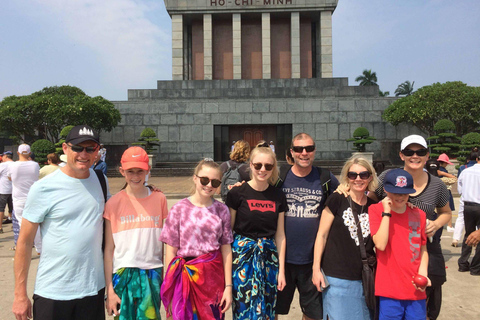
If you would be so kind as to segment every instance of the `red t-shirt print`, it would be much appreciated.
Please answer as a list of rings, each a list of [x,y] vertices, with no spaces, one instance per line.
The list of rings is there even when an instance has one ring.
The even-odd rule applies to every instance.
[[[274,201],[264,200],[255,200],[251,199],[253,200],[246,200],[248,204],[250,211],[270,212],[276,212],[276,204]]]

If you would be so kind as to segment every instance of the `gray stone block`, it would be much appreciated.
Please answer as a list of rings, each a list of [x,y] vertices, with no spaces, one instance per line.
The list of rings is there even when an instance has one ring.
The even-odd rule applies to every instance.
[[[303,100],[298,99],[296,100],[288,100],[287,102],[287,106],[286,111],[289,112],[299,112],[303,111]]]
[[[365,114],[365,121],[374,122],[381,122],[383,121],[381,115],[381,113],[377,111],[366,111]]]
[[[194,115],[192,114],[181,114],[177,115],[177,124],[181,125],[188,124],[194,124]]]
[[[270,108],[270,103],[272,103],[273,102],[263,101],[254,101],[252,105],[252,111],[255,112],[268,112],[270,111],[269,106]],[[281,112],[279,109],[278,112]],[[273,109],[272,111],[274,111]],[[283,111],[285,111],[284,109]]]
[[[158,126],[156,131],[157,133],[157,138],[162,142],[167,142],[168,140],[168,126],[164,125],[159,125],[161,126]]]
[[[338,101],[332,100],[323,100],[322,103],[322,110],[325,111],[338,111]]]
[[[317,140],[316,145],[317,155],[319,152],[322,153],[326,151],[330,151],[331,149],[331,142],[328,140]]]
[[[168,112],[171,113],[181,114],[186,112],[186,103],[180,102],[173,102],[168,105]]]
[[[320,111],[322,112],[317,112],[313,114],[314,122],[317,123],[326,123],[330,122],[330,112],[326,112]]]
[[[350,131],[350,125],[347,123],[340,123],[339,125],[338,123],[339,139],[340,140],[344,140],[348,139],[352,137],[352,133]]]
[[[205,142],[210,142],[213,146],[214,134],[213,125],[204,125],[203,128],[203,136],[202,140]]]
[[[142,131],[147,127],[143,126],[135,126],[135,137],[136,137],[135,141],[136,141],[140,138]],[[156,128],[151,128],[154,129]],[[125,142],[127,142],[126,140]]]
[[[174,114],[162,114],[160,118],[160,123],[163,124],[168,125],[172,125],[177,124],[177,116]]]
[[[192,127],[191,125],[192,131],[192,141],[202,141],[203,139],[203,126],[201,125],[193,125]]]
[[[315,133],[316,139],[314,140],[328,140],[327,133],[327,126],[325,123],[317,124],[319,123],[315,124]]]
[[[219,112],[218,103],[205,103],[203,106],[204,113],[217,113]]]
[[[133,126],[124,126],[123,129],[124,136],[124,140],[127,142],[134,142],[139,140],[137,139],[141,138],[139,136],[135,136],[135,127]]]
[[[177,143],[175,142],[163,142],[161,143],[160,144],[160,153],[163,154],[172,154],[176,153],[177,147]]]
[[[309,134],[311,135],[315,142],[316,138],[316,129],[315,127],[316,125],[312,123],[308,123],[310,124],[304,124],[304,131]]]
[[[213,144],[210,142],[198,142],[193,145],[193,152],[202,153],[208,153],[213,152]]]
[[[227,117],[227,123],[230,124],[244,124],[244,115],[242,114],[228,114]]]
[[[385,123],[384,123],[376,122],[378,123],[373,123],[373,132],[371,132],[371,135],[375,137],[377,139],[385,139]]]
[[[287,104],[285,101],[281,101],[281,100],[276,99],[270,102],[270,111],[273,112],[286,112],[287,108]],[[289,112],[292,112],[292,110],[289,110]],[[268,110],[267,111],[268,113]]]
[[[226,124],[227,120],[227,114],[223,114],[217,113],[219,114],[211,114],[211,123],[215,125],[224,124]]]
[[[168,126],[168,135],[169,141],[179,141],[180,137],[180,133],[179,126]]]
[[[211,122],[211,118],[212,114],[195,114],[193,118],[194,122],[194,124],[210,124]]]
[[[147,126],[151,126],[158,125],[160,122],[160,115],[156,114],[145,114],[143,117],[143,124]]]
[[[177,144],[177,148],[176,152],[180,154],[185,154],[192,153],[193,151],[193,143],[191,142],[178,142]]]
[[[185,112],[187,113],[191,113],[195,114],[202,113],[203,109],[202,103],[192,102],[190,102],[186,104],[186,107]]]
[[[338,140],[339,136],[338,129],[338,125],[335,123],[331,123],[327,124],[327,135],[328,139],[333,140]]]
[[[331,141],[331,151],[343,151],[348,150],[349,146],[346,141],[341,140],[337,140],[335,141]]]
[[[240,113],[251,113],[252,111],[252,102],[248,101],[244,101],[246,102],[236,102],[235,107],[235,112]]]
[[[141,115],[127,115],[126,118],[126,125],[130,125],[134,126],[143,125],[143,116]]]
[[[278,113],[263,113],[261,117],[261,123],[264,124],[275,124],[279,123],[278,120]]]
[[[330,123],[342,123],[347,122],[347,112],[330,112]]]
[[[300,113],[295,113],[295,122],[300,123],[313,123],[314,118],[314,114],[309,112],[298,112]]]
[[[295,118],[295,114],[293,113],[279,113],[278,120],[280,124],[284,124],[293,123]]]
[[[188,125],[180,125],[179,128],[179,132],[180,136],[179,137],[179,141],[183,141],[183,142],[192,140],[192,126]]]
[[[221,102],[223,103],[218,103],[218,112],[221,113],[227,113],[232,112],[231,107],[231,103],[227,102]]]
[[[346,112],[354,111],[355,109],[355,101],[353,100],[340,100],[338,103],[338,110],[341,111],[348,111]]]
[[[112,133],[113,141],[113,142],[118,143],[122,143],[124,142],[123,127],[117,127],[115,128],[114,128]]]
[[[365,117],[364,112],[358,112],[350,111],[352,112],[347,112],[347,122],[358,122],[369,121],[371,120],[367,117]]]
[[[304,105],[304,111],[311,112],[320,112],[322,109],[322,104],[321,100],[305,100]]]
[[[185,160],[185,154],[181,153],[171,153],[173,154],[169,154],[169,162],[184,162]]]
[[[363,99],[361,100],[355,100],[355,110],[358,111],[368,111],[372,110],[372,101],[370,100]]]
[[[296,134],[304,132],[304,126],[303,124],[299,124],[293,123],[292,126],[292,136],[295,136]]]
[[[185,161],[190,162],[198,162],[204,158],[201,153],[195,153],[191,152],[193,153],[186,153],[185,156]],[[192,184],[193,186],[193,181]]]

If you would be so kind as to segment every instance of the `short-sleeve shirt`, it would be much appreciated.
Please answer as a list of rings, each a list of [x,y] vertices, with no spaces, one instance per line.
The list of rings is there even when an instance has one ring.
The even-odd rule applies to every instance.
[[[426,299],[426,293],[415,289],[412,283],[412,279],[418,272],[421,260],[421,246],[425,245],[427,241],[425,232],[426,224],[425,212],[417,208],[412,209],[407,206],[406,211],[401,214],[391,211],[392,216],[389,223],[389,234],[387,246],[384,251],[376,250],[377,266],[375,286],[375,295],[400,300],[417,300]],[[372,236],[376,234],[380,226],[382,220],[383,204],[380,203],[370,206],[369,211],[371,232]]]
[[[99,290],[105,287],[102,247],[104,196],[100,183],[94,171],[90,169],[90,176],[85,179],[75,179],[58,170],[33,184],[28,195],[22,218],[34,223],[39,223],[42,240],[42,251],[38,268],[34,292],[38,295],[52,300],[70,300],[97,295]]]
[[[428,174],[428,181],[426,186],[422,192],[415,196],[410,196],[408,201],[413,204],[426,213],[426,218],[432,221],[437,219],[438,216],[435,210],[449,203],[450,194],[446,186],[441,179],[430,174]],[[440,244],[443,228],[440,228],[435,234],[432,242],[428,241],[427,244],[427,248],[429,255],[429,262],[428,275],[434,275],[446,278],[445,263]],[[386,173],[390,170],[388,170],[379,175],[379,185],[375,192],[379,200],[380,200],[387,196],[383,189],[383,183]]]
[[[229,244],[233,242],[233,238],[231,230],[231,217],[227,206],[216,199],[210,207],[198,207],[191,203],[189,199],[185,197],[172,207],[165,222],[160,238],[160,240],[169,245],[178,249],[176,255],[186,258],[199,256],[219,249],[221,245]]]
[[[4,162],[0,163],[0,194],[12,194],[12,182],[8,179],[9,173],[9,169],[12,164],[14,164],[14,161],[6,161],[8,162]]]
[[[363,266],[357,230],[358,226],[356,222],[348,199],[344,196],[338,193],[334,193],[326,201],[325,207],[328,207],[334,216],[333,222],[329,232],[322,260],[322,267],[326,275],[342,279],[353,280],[362,280],[362,270]],[[352,205],[358,216],[367,255],[375,256],[373,240],[370,235],[370,227],[368,213],[368,207],[376,202],[367,197],[367,203],[363,206],[352,201]]]
[[[232,188],[227,195],[226,205],[236,211],[235,221],[233,231],[238,234],[252,239],[265,238],[273,238],[277,230],[278,218],[280,212],[285,212],[287,208],[286,198],[282,191],[274,187],[269,185],[267,189],[263,191],[255,191],[247,182],[240,186]]]
[[[159,240],[163,225],[163,221],[167,216],[168,212],[167,203],[165,195],[159,192],[154,192],[144,198],[137,198],[130,196],[123,190],[111,198],[107,203],[105,209],[104,218],[110,221],[115,245],[113,260],[113,272],[126,267],[132,268],[149,269],[159,268],[163,266],[163,245]]]
[[[17,161],[9,167],[9,176],[12,182],[12,197],[14,204],[18,201],[24,203],[27,197],[27,195],[33,183],[38,180],[39,174],[40,169],[38,163],[31,161]]]
[[[313,250],[319,224],[321,213],[323,209],[326,197],[323,193],[319,171],[313,166],[311,171],[306,177],[298,177],[290,169],[281,188],[287,198],[288,210],[285,214],[286,254],[286,262],[299,265],[307,264],[313,262]],[[338,186],[338,181],[334,175],[330,173],[331,187],[329,191],[334,191]]]

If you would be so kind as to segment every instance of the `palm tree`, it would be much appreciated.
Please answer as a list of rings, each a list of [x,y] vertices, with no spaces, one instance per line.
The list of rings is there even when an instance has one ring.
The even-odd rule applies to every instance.
[[[384,91],[379,90],[379,96],[381,97],[385,97],[389,96],[390,92],[388,91],[382,92]]]
[[[403,83],[399,85],[395,91],[395,96],[397,96],[397,97],[401,95],[408,96],[412,94],[414,90],[413,88],[414,86],[414,80],[411,84],[408,80]]]
[[[371,68],[370,70],[364,69],[362,75],[357,77],[355,80],[356,82],[360,82],[359,86],[366,86],[377,85],[377,79],[376,72],[372,72]]]

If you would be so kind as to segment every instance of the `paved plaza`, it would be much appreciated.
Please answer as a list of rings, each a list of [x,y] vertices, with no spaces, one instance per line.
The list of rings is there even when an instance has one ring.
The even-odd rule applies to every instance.
[[[442,240],[442,245],[447,267],[447,281],[443,287],[443,302],[441,314],[438,320],[475,319],[480,319],[480,311],[476,302],[480,296],[480,277],[472,276],[468,273],[462,273],[458,272],[457,262],[461,249],[450,246],[453,234],[445,231]],[[0,234],[0,320],[8,320],[15,319],[11,311],[14,287],[13,266],[14,251],[9,250],[13,245],[13,233],[11,225],[5,225],[3,234]],[[186,196],[191,188],[190,177],[153,177],[149,182],[159,187],[167,195],[169,208],[180,199]],[[29,275],[28,286],[29,295],[32,296],[36,270],[39,258],[33,249],[32,254],[32,261]],[[297,297],[293,304],[289,315],[279,318],[282,319],[302,319]],[[109,178],[111,194],[114,194],[120,190],[124,182],[123,178]],[[231,320],[231,312],[228,312],[226,318]],[[457,209],[459,197],[455,197]],[[454,222],[456,218],[456,212],[454,212]],[[161,316],[165,319],[163,310]],[[111,316],[106,318],[113,319]]]

